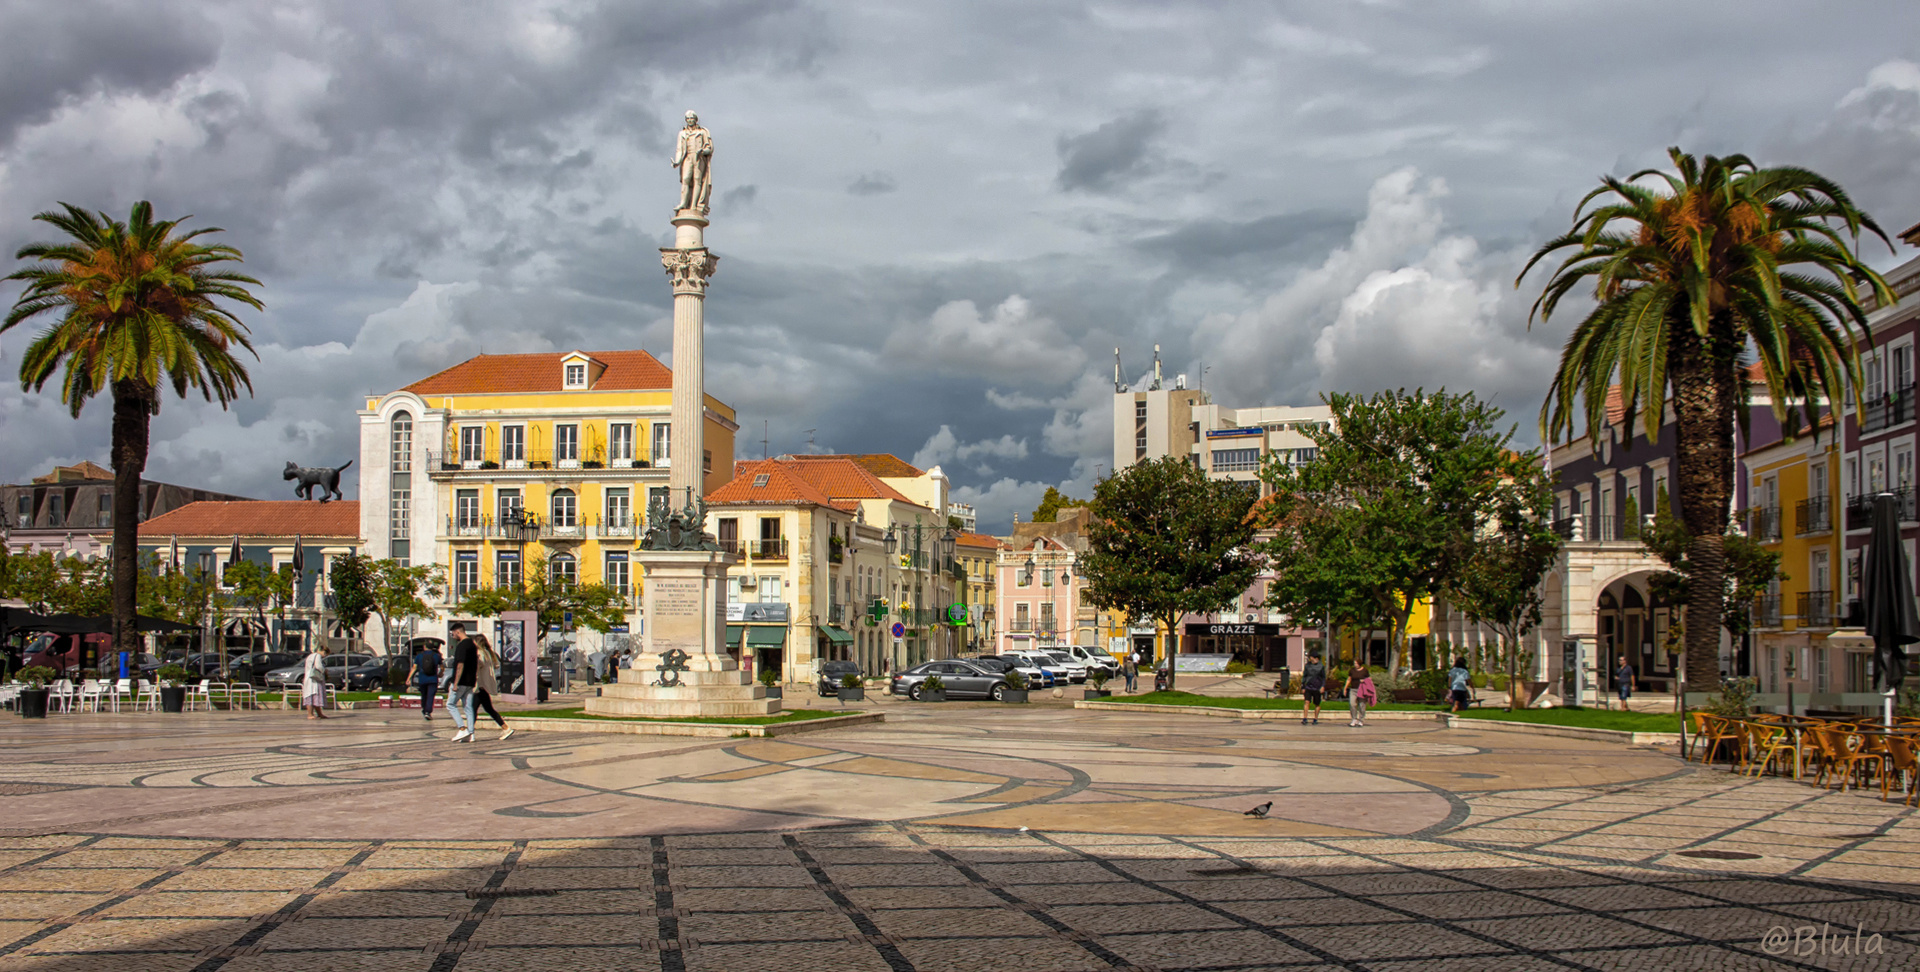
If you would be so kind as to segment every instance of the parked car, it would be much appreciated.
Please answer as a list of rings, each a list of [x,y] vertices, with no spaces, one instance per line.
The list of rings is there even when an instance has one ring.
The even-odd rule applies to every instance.
[[[372,660],[374,656],[363,654],[344,655],[339,653],[324,656],[324,676],[327,683],[340,687],[345,687],[348,669],[364,665]],[[267,673],[265,680],[266,687],[286,691],[298,691],[304,676],[304,663],[279,669]]]
[[[267,673],[291,666],[299,666],[303,660],[300,653],[277,651],[260,651],[229,656],[227,671],[230,678],[261,686],[265,686]]]
[[[1061,649],[1045,649],[1044,654],[1051,658],[1068,671],[1070,680],[1075,683],[1085,682],[1092,666],[1084,660],[1075,657]]]
[[[1077,659],[1085,662],[1090,667],[1101,667],[1107,670],[1109,677],[1116,677],[1119,673],[1121,664],[1111,653],[1098,647],[1080,646],[1066,646],[1060,650]]]
[[[1026,659],[1030,663],[1041,668],[1055,683],[1066,683],[1072,679],[1073,672],[1057,658],[1047,652],[1036,649],[1027,649],[1006,653],[1005,657],[1013,657]],[[1084,679],[1085,670],[1083,665],[1080,669],[1081,680]]]
[[[382,691],[388,687],[390,677],[397,679],[405,676],[410,667],[410,659],[387,656],[374,657],[362,664],[352,666],[346,669],[346,687],[348,691]]]
[[[889,686],[890,695],[903,695],[917,701],[921,698],[923,683],[931,676],[938,675],[944,685],[947,696],[951,698],[991,698],[997,701],[1002,698],[1007,688],[1004,678],[998,672],[991,672],[965,661],[951,659],[927,662],[894,675]]]
[[[837,695],[843,677],[849,673],[858,677],[862,674],[858,663],[846,660],[828,660],[821,663],[820,668],[816,676],[816,694],[821,697],[831,697]]]
[[[1027,681],[1030,688],[1052,688],[1055,682],[1054,677],[1031,661],[1022,657],[1007,655],[982,655],[960,659],[969,663],[1004,675],[1007,671],[1018,671]]]

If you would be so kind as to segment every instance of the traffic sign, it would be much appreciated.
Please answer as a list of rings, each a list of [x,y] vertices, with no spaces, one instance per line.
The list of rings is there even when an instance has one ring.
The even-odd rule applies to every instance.
[[[903,638],[906,632],[906,626],[901,622],[897,621],[892,624],[890,631],[893,637],[897,639]]]

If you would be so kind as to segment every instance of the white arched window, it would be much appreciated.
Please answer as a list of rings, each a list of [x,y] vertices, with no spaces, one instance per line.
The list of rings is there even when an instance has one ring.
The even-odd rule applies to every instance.
[[[394,472],[411,472],[411,462],[413,426],[411,415],[404,411],[394,413],[390,423],[390,469]]]
[[[572,490],[560,489],[552,493],[550,507],[550,525],[556,529],[569,529],[577,526],[577,496]]]
[[[577,580],[577,562],[573,555],[567,554],[556,554],[549,560],[550,580],[555,583],[574,584]]]

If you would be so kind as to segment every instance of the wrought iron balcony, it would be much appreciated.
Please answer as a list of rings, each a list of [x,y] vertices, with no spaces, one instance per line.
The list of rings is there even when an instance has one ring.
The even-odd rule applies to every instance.
[[[1778,542],[1781,538],[1781,510],[1778,506],[1749,508],[1743,512],[1749,537],[1759,542]]]
[[[1860,415],[1860,429],[1862,433],[1873,433],[1913,419],[1913,394],[1910,388],[1901,390],[1866,401]]]
[[[1758,628],[1779,628],[1781,624],[1781,598],[1776,595],[1765,595],[1754,598],[1751,614],[1752,624]]]
[[[750,557],[757,560],[785,560],[788,555],[788,546],[785,538],[766,539],[750,541]]]
[[[1832,524],[1830,499],[1826,496],[1817,496],[1797,502],[1795,509],[1796,535],[1801,536],[1830,532]]]
[[[1826,590],[1799,592],[1798,597],[1797,611],[1800,628],[1824,628],[1833,626],[1833,592]]]
[[[640,517],[622,514],[603,518],[594,524],[593,531],[596,537],[604,539],[633,539],[642,529]]]
[[[1874,493],[1868,493],[1852,497],[1848,502],[1846,524],[1847,530],[1860,530],[1870,528]],[[1898,489],[1888,490],[1895,498],[1900,520],[1907,522],[1915,520],[1915,506],[1913,489],[1906,487]]]

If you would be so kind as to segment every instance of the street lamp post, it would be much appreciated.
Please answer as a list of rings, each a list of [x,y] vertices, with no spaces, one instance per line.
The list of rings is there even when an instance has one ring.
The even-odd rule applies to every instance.
[[[910,620],[914,627],[919,627],[921,621],[930,617],[925,604],[928,589],[932,588],[937,598],[936,576],[932,571],[926,557],[929,542],[933,545],[933,552],[938,553],[943,563],[951,560],[957,533],[949,528],[926,529],[920,517],[916,516],[911,536],[912,544],[911,561],[915,584],[913,598],[914,610],[919,613]],[[890,557],[906,545],[907,535],[902,525],[890,525],[883,541],[887,553]],[[927,577],[920,577],[923,571]]]

